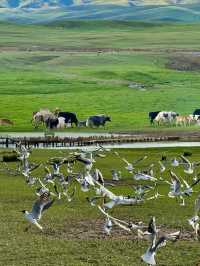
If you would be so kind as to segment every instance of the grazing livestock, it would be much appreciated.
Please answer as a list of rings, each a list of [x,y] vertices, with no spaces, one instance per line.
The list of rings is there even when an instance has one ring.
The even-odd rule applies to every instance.
[[[57,127],[58,129],[62,129],[66,127],[65,118],[63,117],[58,117],[58,122]]]
[[[83,121],[79,121],[78,123],[78,127],[86,127],[86,125],[87,121],[85,120]]]
[[[151,124],[155,123],[154,122],[154,120],[156,117],[160,112],[161,111],[151,111],[153,112],[149,112],[149,119]]]
[[[169,123],[171,124],[179,114],[175,113],[177,112],[169,111],[161,111],[163,112],[159,112],[159,113],[154,120],[159,124],[157,125],[159,125],[163,123]]]
[[[48,118],[45,122],[46,127],[49,129],[53,129],[57,128],[57,127],[59,123],[59,122],[58,118]]]
[[[62,129],[66,127],[65,118],[61,117],[57,117],[59,118],[49,118],[45,123],[47,128],[50,129],[57,129],[55,128],[59,129]]]
[[[194,120],[193,115],[180,115],[182,116],[177,116],[176,119],[176,126],[190,126],[191,124]]]
[[[197,122],[198,122],[198,121],[200,117],[200,115],[190,115],[192,116],[194,121]]]
[[[199,124],[200,113],[200,109],[195,109],[195,111],[193,113],[193,117],[194,121],[197,121],[195,122]]]
[[[11,120],[2,118],[1,120],[0,118],[0,126],[5,125],[14,125],[14,124]]]
[[[102,126],[105,127],[105,123],[108,121],[111,122],[111,118],[110,117],[103,114],[99,115],[97,115],[91,116],[87,119],[86,124],[87,127],[98,127]]]
[[[193,116],[197,116],[196,115],[200,116],[200,109],[195,109],[194,113],[193,111]]]
[[[40,109],[39,111],[35,112],[33,112],[32,123],[36,129],[37,128],[38,128],[41,123],[44,124],[46,124],[47,123],[49,119],[54,119],[56,118],[54,114],[48,109]]]
[[[59,112],[58,115],[58,117],[62,117],[65,118],[65,123],[68,124],[70,123],[71,125],[71,127],[74,123],[77,127],[78,125],[78,120],[76,114],[72,112]]]

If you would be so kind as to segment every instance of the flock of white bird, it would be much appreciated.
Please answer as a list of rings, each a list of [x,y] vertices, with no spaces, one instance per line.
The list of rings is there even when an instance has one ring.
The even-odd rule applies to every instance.
[[[145,169],[141,170],[137,167],[140,162],[146,160],[147,155],[132,162],[128,161],[117,152],[100,146],[93,149],[86,149],[79,152],[72,152],[66,158],[64,155],[60,157],[50,158],[45,165],[30,162],[31,149],[23,146],[19,142],[16,147],[16,151],[18,155],[19,163],[16,169],[11,169],[5,162],[4,169],[11,174],[22,174],[25,178],[26,183],[31,186],[35,186],[35,191],[37,198],[32,207],[32,211],[23,210],[24,216],[29,223],[25,230],[26,232],[30,228],[31,224],[35,225],[38,229],[43,230],[43,228],[39,222],[44,211],[51,207],[55,200],[66,198],[69,203],[76,195],[77,182],[82,192],[94,191],[94,197],[87,197],[87,201],[93,206],[96,206],[105,218],[105,222],[103,228],[105,234],[110,235],[113,229],[113,225],[120,227],[121,229],[131,233],[135,232],[137,237],[142,239],[149,238],[150,244],[146,251],[141,257],[144,262],[150,265],[156,265],[155,256],[157,249],[165,245],[167,241],[175,241],[180,237],[181,231],[161,235],[156,226],[155,217],[151,217],[149,224],[145,226],[143,222],[136,223],[129,222],[114,217],[108,212],[117,205],[134,205],[149,200],[155,200],[161,197],[177,198],[177,203],[184,206],[186,198],[191,196],[193,192],[193,188],[200,182],[200,177],[196,174],[196,169],[200,162],[192,162],[184,155],[168,160],[164,155],[158,163],[160,174],[168,171],[171,179],[171,183],[162,177],[158,178],[154,176],[154,168],[155,164],[152,164]],[[145,181],[149,183],[145,185],[134,185],[134,196],[117,195],[110,190],[107,186],[115,187],[122,178],[121,171],[111,169],[112,180],[105,180],[100,170],[94,167],[97,157],[103,158],[107,156],[107,153],[111,153],[124,163],[125,171],[131,174],[135,181]],[[200,230],[199,226],[200,220],[199,214],[200,208],[200,194],[194,202],[194,215],[188,221],[194,231],[194,236],[197,241],[200,237]],[[185,174],[193,175],[192,184],[188,184],[186,180],[176,175],[174,168],[183,167]],[[169,185],[169,190],[168,195],[162,195],[158,192],[157,183],[162,182]],[[43,178],[37,178],[31,173],[40,166],[44,166],[45,174]],[[77,161],[83,166],[81,171],[75,172],[74,166]],[[148,195],[149,192],[153,193],[153,197]],[[65,172],[60,170],[62,165]]]

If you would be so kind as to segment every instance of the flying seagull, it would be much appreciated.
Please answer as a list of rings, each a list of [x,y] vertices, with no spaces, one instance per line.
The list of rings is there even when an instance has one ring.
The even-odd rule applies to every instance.
[[[172,197],[177,197],[179,196],[182,200],[182,204],[180,205],[185,205],[184,200],[182,196],[181,186],[181,182],[179,178],[177,177],[175,173],[170,170],[169,173],[170,171],[171,179],[172,183],[170,183],[170,187],[171,189],[169,193],[168,192],[168,196],[174,198]]]
[[[137,181],[139,180],[152,181],[154,182],[157,181],[157,178],[154,177],[148,174],[146,174],[142,172],[138,172],[134,174],[133,178]]]
[[[150,239],[150,245],[147,250],[141,257],[142,260],[146,263],[150,265],[156,265],[155,257],[157,249],[160,247],[165,246],[167,240],[176,241],[180,236],[180,231],[177,231],[177,232],[161,236],[157,241],[157,235],[159,231],[156,226],[155,217],[152,217],[150,220],[147,231],[146,231],[142,234],[146,235],[145,234],[149,235]]]
[[[166,168],[162,162],[160,161],[158,162],[160,166],[160,171],[161,173],[165,172]]]
[[[133,186],[133,187],[135,191],[135,197],[138,199],[142,199],[140,200],[144,199],[145,194],[149,192],[151,192],[149,191],[155,188],[149,185],[136,185],[138,186]]]
[[[189,162],[191,161],[184,156],[182,155],[180,156],[183,162],[184,168],[184,172],[188,174],[193,174],[194,170],[195,167],[199,165],[200,165],[200,162]]]
[[[194,216],[192,218],[188,219],[189,224],[191,225],[194,230],[196,240],[197,238],[198,240],[198,235],[200,232],[199,233],[200,229],[199,223],[200,221],[199,213],[200,209],[200,194],[195,201],[194,206]]]
[[[102,195],[102,197],[106,198],[106,197],[110,200],[106,203],[104,203],[104,207],[107,208],[111,209],[112,208],[116,205],[133,205],[138,203],[142,201],[136,198],[132,198],[128,196],[124,196],[120,195],[121,196],[116,195],[112,192],[100,184],[101,183],[96,182],[96,183],[99,187],[96,192],[99,194],[97,195]]]
[[[154,235],[150,245],[145,253],[145,254],[142,255],[141,258],[144,262],[150,265],[156,265],[155,257],[157,249],[166,245],[167,240],[169,240],[175,242],[180,236],[180,231],[174,233],[162,236],[157,240],[157,236],[155,235]]]
[[[31,212],[29,212],[26,210],[21,211],[23,212],[26,219],[27,220],[32,224],[33,224],[38,228],[41,230],[43,230],[43,228],[38,222],[41,218],[44,211],[51,207],[55,200],[54,199],[52,200],[49,199],[49,192],[46,192],[42,194],[39,199],[34,202]],[[30,226],[29,226],[24,230],[26,231],[28,230]]]
[[[98,209],[108,218],[117,226],[126,231],[131,232],[132,230],[136,230],[140,228],[141,228],[145,227],[141,224],[141,221],[139,224],[135,224],[131,222],[127,222],[116,218],[111,216],[111,215],[107,213],[104,209],[99,206],[98,205]]]
[[[153,241],[153,240],[158,232],[159,231],[156,226],[156,224],[155,217],[151,217],[151,219],[150,220],[146,231],[141,231],[140,229],[139,233],[141,238],[145,236],[149,236],[147,237],[151,240],[149,241]]]
[[[183,196],[191,196],[193,189],[192,188],[200,182],[200,179],[199,179],[190,185],[185,181],[187,180],[182,179],[183,183],[182,184],[180,180],[175,173],[170,170],[169,172],[170,172],[172,183],[169,183],[171,187],[171,189],[169,193],[168,192],[168,196],[173,198],[174,197],[180,197],[180,198],[182,201],[181,205],[184,206],[185,204],[185,202]],[[182,190],[182,186],[183,188],[185,185],[185,189]]]

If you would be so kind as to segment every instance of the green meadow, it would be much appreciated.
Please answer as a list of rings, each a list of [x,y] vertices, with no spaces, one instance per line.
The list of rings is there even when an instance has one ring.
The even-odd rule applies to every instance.
[[[148,111],[172,110],[182,114],[191,114],[194,109],[199,107],[199,86],[200,82],[199,65],[190,71],[180,71],[169,67],[169,62],[184,55],[186,63],[192,56],[198,61],[198,56],[191,53],[200,49],[199,25],[195,24],[184,25],[180,24],[167,24],[134,22],[98,21],[68,21],[46,25],[17,25],[4,23],[0,23],[0,118],[8,118],[14,122],[14,126],[10,127],[1,126],[1,131],[34,131],[30,122],[33,111],[46,107],[52,110],[58,107],[65,111],[76,112],[79,120],[84,120],[90,115],[106,113],[111,116],[112,122],[107,124],[106,130],[115,131],[154,130],[150,125],[148,119]],[[86,130],[84,129],[71,129],[74,130]],[[141,84],[143,89],[138,88]],[[42,126],[39,130],[43,130]]]
[[[136,233],[130,234],[116,227],[113,228],[111,236],[104,236],[103,231],[104,218],[95,207],[93,207],[87,202],[86,197],[94,195],[94,191],[84,193],[79,190],[79,185],[75,183],[77,190],[73,201],[68,203],[66,199],[57,200],[51,208],[45,212],[40,222],[44,228],[44,232],[40,232],[33,225],[28,232],[23,232],[28,223],[20,211],[24,209],[29,210],[36,199],[35,188],[28,186],[22,176],[13,176],[3,171],[5,165],[1,164],[0,178],[1,182],[0,189],[0,236],[0,253],[0,264],[5,266],[40,265],[68,265],[72,266],[101,265],[126,266],[124,265],[144,266],[145,264],[141,262],[140,257],[148,247],[148,240],[136,240]],[[181,230],[181,238],[175,243],[168,242],[166,246],[159,249],[156,256],[157,265],[166,266],[173,265],[182,266],[190,266],[199,265],[200,261],[199,252],[199,242],[194,240],[192,230],[188,223],[187,219],[192,217],[194,200],[198,196],[199,185],[194,188],[194,192],[191,197],[186,198],[186,207],[180,206],[175,199],[166,197],[169,191],[169,185],[160,181],[157,186],[158,192],[166,196],[155,200],[150,200],[134,206],[117,206],[111,212],[113,216],[128,221],[148,223],[150,217],[155,216],[158,228],[165,233]],[[164,149],[156,149],[136,150],[126,149],[118,150],[119,153],[131,162],[141,156],[148,155],[147,159],[137,165],[137,169],[148,167],[151,163],[155,164],[155,176],[160,177],[158,161],[162,155],[167,155],[167,169],[171,169],[170,160],[186,151],[192,152],[191,160],[199,161],[199,148],[166,148]],[[111,179],[110,169],[114,168],[122,171],[122,180],[115,188],[107,187],[118,195],[135,195],[132,186],[141,182],[133,180],[131,176],[124,168],[124,163],[118,158],[109,152],[105,158],[97,158],[95,166],[100,169],[107,180]],[[56,156],[67,156],[68,150],[62,154],[57,150],[33,150],[31,157],[31,162],[46,162],[48,158]],[[178,175],[182,175],[190,184],[193,178],[185,174],[180,166],[172,170]],[[34,171],[34,176],[44,178],[44,172],[42,167]],[[161,176],[166,180],[170,181],[168,170]],[[79,171],[82,167],[78,162],[73,171]],[[9,163],[9,167],[14,169],[15,163]],[[64,165],[60,171],[67,173]],[[150,191],[147,197],[154,196]]]

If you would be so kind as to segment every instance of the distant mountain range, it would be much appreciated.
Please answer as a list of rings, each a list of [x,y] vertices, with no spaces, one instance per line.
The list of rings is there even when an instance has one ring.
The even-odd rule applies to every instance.
[[[200,22],[200,0],[0,0],[0,21],[9,21],[21,23],[45,23],[64,20],[70,20],[93,19],[104,20],[108,19],[113,20],[132,20],[155,21],[164,21],[171,22],[169,21],[186,22]]]
[[[154,5],[158,6],[161,5],[188,5],[193,4],[200,3],[200,0],[0,0],[0,7],[3,8],[24,8],[28,9],[47,8],[51,8],[49,7],[56,8],[67,7],[85,5],[109,5],[128,6],[132,6],[137,5],[135,6]]]

